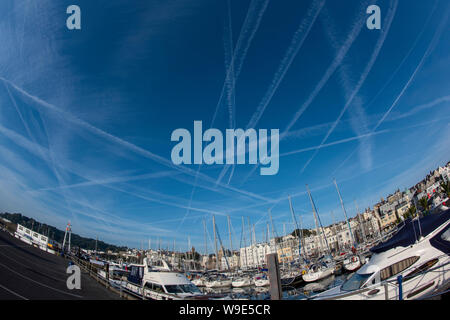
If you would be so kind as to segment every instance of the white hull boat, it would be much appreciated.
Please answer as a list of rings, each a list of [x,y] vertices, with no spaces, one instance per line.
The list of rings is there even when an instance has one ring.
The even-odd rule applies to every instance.
[[[352,275],[341,285],[316,295],[312,299],[355,300],[410,300],[430,297],[443,288],[447,287],[450,282],[450,209],[443,212],[430,214],[420,219],[408,220],[391,239],[372,248],[373,255],[368,262]]]
[[[246,287],[250,286],[254,284],[253,280],[249,278],[239,278],[232,281],[232,286],[235,288],[239,288]]]
[[[191,280],[192,283],[198,287],[204,287],[205,285],[205,281],[201,278],[198,278]]]
[[[179,300],[203,296],[200,290],[182,274],[172,271],[167,263],[164,261],[165,269],[159,268],[155,271],[149,263],[147,258],[144,258],[143,264],[133,264],[129,266],[130,272],[127,281],[123,281],[123,289],[128,292],[139,297],[143,297],[154,300]]]
[[[311,269],[309,271],[302,275],[303,280],[306,282],[314,282],[328,277],[334,274],[335,268],[333,267],[321,267],[323,268]]]
[[[232,281],[227,279],[225,280],[214,280],[206,282],[206,287],[209,288],[227,288],[232,286]]]
[[[344,260],[343,265],[343,266],[346,271],[353,272],[360,268],[362,265],[361,260],[358,255],[354,255]]]

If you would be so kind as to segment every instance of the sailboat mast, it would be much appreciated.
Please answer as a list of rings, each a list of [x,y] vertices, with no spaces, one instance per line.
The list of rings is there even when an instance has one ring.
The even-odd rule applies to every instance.
[[[323,230],[323,227],[318,213],[314,202],[310,193],[310,191],[308,185],[306,185],[308,193],[312,206],[314,215],[317,219],[320,225],[320,229],[323,237],[325,241],[326,247],[328,251],[329,254],[332,254],[331,253],[326,236]],[[321,245],[322,244],[322,240],[320,237],[321,241]]]
[[[356,201],[355,199],[355,204],[357,212],[358,220],[359,223],[361,227],[361,230],[363,238],[363,242],[365,243],[366,241],[366,237],[362,221],[361,222],[361,217],[359,213],[359,209]]]
[[[253,245],[251,227],[249,217],[247,217],[248,232],[250,244],[250,246]]]
[[[351,232],[351,227],[349,222],[348,219],[345,208],[340,192],[335,179],[333,179],[334,183],[336,187],[337,192],[339,196],[340,201],[342,209],[343,209],[344,215],[349,229],[350,235],[353,244],[354,246],[355,242],[352,231]]]
[[[292,203],[291,197],[289,194],[288,198],[293,221],[294,225],[294,226],[298,232],[297,237],[298,235],[299,241],[299,258],[300,260],[301,252],[301,239],[299,227],[297,223],[297,222],[294,211]]]
[[[276,233],[273,222],[271,214],[271,211],[269,207],[269,218],[271,223],[272,231],[272,236],[274,239],[274,245],[275,253],[277,253],[277,240]]]
[[[242,234],[244,242],[245,261],[245,264],[248,269],[247,249],[246,241],[245,230],[244,218],[242,215]]]
[[[320,235],[318,227],[318,223],[315,208],[311,195],[307,184],[306,186],[308,194],[311,204],[313,210],[313,214],[315,223],[316,235],[319,236],[320,246],[319,256],[321,255],[321,251],[323,247],[323,242],[321,237],[320,236]]]
[[[219,264],[217,245],[216,228],[215,220],[215,216],[213,214],[213,227],[214,237],[214,241],[216,257],[216,269],[219,270]]]
[[[207,249],[207,235],[206,224],[205,219],[203,219],[204,235],[204,241],[205,255],[207,255],[208,254]]]
[[[230,255],[231,257],[231,253],[233,250],[232,240],[231,231],[231,224],[230,217],[229,215],[227,216],[228,224],[229,237],[230,245]]]

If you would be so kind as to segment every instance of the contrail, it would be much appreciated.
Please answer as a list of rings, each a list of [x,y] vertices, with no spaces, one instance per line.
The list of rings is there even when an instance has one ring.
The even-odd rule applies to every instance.
[[[304,19],[301,22],[294,34],[290,44],[287,49],[284,56],[281,61],[268,88],[246,127],[246,129],[255,127],[259,121],[272,98],[290,67],[293,61],[297,55],[309,33],[325,3],[325,0],[315,0],[309,8]],[[220,182],[224,175],[230,166],[225,166],[222,171],[216,182]],[[230,183],[234,170],[234,163],[232,166],[232,171],[229,178]]]
[[[410,55],[417,45],[418,42],[424,32],[430,21],[433,14],[437,7],[439,0],[436,0],[436,1],[422,28],[421,30],[416,37],[413,44],[408,51],[406,55],[405,55],[400,63],[393,72],[388,79],[377,93],[371,100],[367,105],[368,109],[391,82],[397,74]]]
[[[237,79],[241,73],[241,69],[251,43],[258,29],[265,11],[270,0],[258,1],[260,0],[253,0],[250,4],[234,51],[231,49],[232,57],[227,71],[226,72],[225,80],[211,122],[211,127],[213,127],[221,104],[225,89],[228,89],[227,94],[229,117],[230,127],[234,127],[234,100],[235,96],[234,92]],[[200,164],[195,174],[194,186],[191,192],[190,202],[194,196],[194,195],[201,168]],[[232,48],[231,27],[231,8],[229,0],[228,3],[228,28],[225,29],[230,31],[230,43]],[[226,171],[222,171],[220,176],[215,182],[215,187],[220,184],[222,178]],[[242,55],[239,57],[239,53],[243,46]],[[245,42],[248,34],[250,34],[247,41]],[[233,80],[230,86],[230,78]],[[238,63],[234,63],[236,59]],[[227,168],[228,164],[224,167]],[[185,214],[188,215],[189,211]],[[180,225],[181,226],[185,220]]]
[[[4,86],[6,89],[9,97],[23,125],[24,126],[29,137],[37,145],[36,137],[32,133],[30,128],[28,124],[25,120],[6,82],[3,82]],[[52,171],[58,182],[59,186],[63,185],[62,181],[64,182],[62,178],[58,172],[56,168],[54,158],[51,150],[49,150],[50,160],[45,162],[51,171]],[[63,197],[66,204],[68,208],[70,213],[72,214],[72,218],[76,219],[73,213],[72,207],[67,199],[67,195],[63,192]],[[43,120],[44,129],[45,131],[45,124]],[[48,141],[48,135],[47,138]]]
[[[369,61],[360,77],[359,81],[350,95],[349,98],[340,113],[338,117],[321,142],[319,147],[309,159],[303,167],[301,171],[302,173],[314,158],[336,127],[340,121],[343,115],[364,83],[374,64],[385,41],[386,37],[389,32],[398,4],[398,1],[392,1],[384,22],[382,26],[386,26],[381,32],[381,34],[377,42],[374,50]]]
[[[382,131],[372,132],[352,137],[343,139],[329,143],[317,145],[318,146],[309,147],[280,154],[280,157],[295,154],[302,153],[308,151],[322,149],[320,148],[332,146],[352,141],[380,134],[390,132],[390,130],[380,130]]]
[[[227,0],[228,18],[224,26],[224,47],[225,65],[226,71],[230,70],[230,79],[226,79],[227,91],[226,99],[227,101],[229,117],[229,128],[235,128],[235,116],[234,112],[235,94],[235,82],[234,65],[231,60],[233,59],[233,38],[231,16],[231,5],[230,0]]]
[[[154,179],[171,176],[178,174],[182,174],[180,172],[170,171],[160,171],[162,172],[157,172],[146,174],[126,176],[115,177],[103,179],[95,180],[91,180],[87,182],[76,183],[74,184],[64,185],[59,187],[41,188],[36,191],[48,191],[58,189],[68,189],[82,187],[109,184],[125,182],[143,180]]]
[[[381,125],[392,110],[397,104],[399,100],[403,95],[406,90],[407,89],[425,60],[434,48],[442,32],[448,17],[449,10],[447,9],[442,20],[435,33],[427,49],[418,64],[414,71],[394,101],[378,122],[371,132],[373,132]],[[339,169],[349,160],[356,150],[355,148],[352,153],[350,153],[348,157],[334,170],[334,174]]]
[[[430,102],[420,105],[417,106],[413,108],[409,111],[394,117],[395,120],[405,118],[413,115],[419,112],[430,108],[440,104],[444,102],[449,102],[450,100],[450,95],[446,96],[444,96],[436,99]],[[392,119],[392,118],[393,117],[389,118]]]
[[[94,134],[128,149],[142,156],[150,159],[158,163],[191,176],[196,176],[197,172],[187,167],[174,165],[172,162],[154,153],[133,144],[118,137],[110,134],[80,119],[65,111],[58,108],[51,104],[44,101],[37,97],[30,94],[6,79],[0,76],[0,80],[4,81],[24,96],[36,103],[41,107],[62,115],[65,120],[89,131]],[[235,188],[224,184],[220,184],[221,187],[255,199],[267,201],[268,200],[256,194]],[[199,177],[203,180],[212,184],[215,184],[216,180],[202,173],[198,173]]]
[[[238,39],[229,68],[227,71],[226,76],[216,108],[212,118],[211,127],[213,126],[225,92],[226,85],[233,73],[234,73],[234,81],[236,81],[240,74],[242,66],[251,43],[258,29],[263,16],[268,4],[269,0],[252,0],[249,7],[245,20]],[[243,47],[241,56],[239,53],[241,50],[241,47]],[[256,17],[254,16],[256,11]]]
[[[341,63],[353,43],[361,31],[364,24],[365,19],[365,15],[360,15],[353,28],[335,57],[331,65],[330,65],[321,79],[309,96],[308,98],[301,106],[294,115],[292,119],[284,130],[283,134],[284,133],[288,132],[292,127],[298,120],[304,112],[309,106],[337,68]]]
[[[162,194],[154,191],[147,190],[147,192],[151,193],[156,197],[152,198],[146,196],[131,192],[131,191],[109,185],[110,184],[101,184],[105,187],[114,190],[119,191],[150,201],[174,207],[185,209],[189,208],[191,210],[202,212],[212,213],[219,214],[223,214],[223,213],[216,211],[204,209],[185,206],[176,203],[173,201],[183,201],[186,199],[180,199],[180,198]],[[45,148],[35,144],[21,135],[16,133],[15,132],[0,125],[0,132],[10,139],[18,145],[24,148],[35,155],[40,158],[43,157],[42,159],[47,162],[51,161],[50,156],[44,156],[49,153],[49,150]],[[85,176],[80,170],[76,169],[64,167],[60,164],[56,162],[56,165],[61,167],[61,168],[77,175],[81,177],[86,180],[91,181],[90,178]],[[170,201],[161,200],[162,196],[172,200]],[[65,188],[57,188],[57,189],[62,189],[61,192]]]
[[[325,3],[325,0],[316,1],[312,2],[312,4],[308,10],[305,17],[294,34],[290,44],[270,84],[268,89],[259,104],[256,111],[252,116],[246,128],[254,128],[263,114],[266,108],[290,67],[302,46]]]
[[[222,102],[223,96],[226,88],[230,89],[229,90],[227,95],[229,99],[229,114],[230,124],[234,125],[233,116],[233,105],[230,109],[230,100],[232,96],[234,100],[234,92],[236,81],[239,76],[241,69],[251,43],[259,27],[262,18],[268,4],[269,0],[260,1],[258,0],[252,0],[249,6],[249,8],[238,38],[234,52],[232,50],[232,56],[221,92],[211,123],[211,128],[213,126]],[[201,164],[197,169],[194,176],[195,177],[192,192],[191,190],[190,203],[194,195],[201,168]],[[231,33],[231,16],[230,3],[228,2],[229,25],[230,35]],[[215,180],[215,187],[220,184],[221,178]],[[242,56],[238,56],[242,46],[243,47]],[[232,86],[228,85],[232,77]],[[248,34],[250,34],[247,41],[245,42]],[[260,9],[257,5],[261,5]],[[238,63],[234,63],[236,59]]]
[[[281,140],[281,136],[287,136],[290,130],[309,106],[318,94],[341,63],[353,43],[361,31],[364,24],[365,19],[365,15],[360,15],[357,20],[337,54],[319,82],[317,84],[306,100],[295,113],[292,119],[280,135],[280,142]],[[260,165],[255,165],[248,175],[240,182],[242,186]],[[368,7],[366,5],[361,7]]]

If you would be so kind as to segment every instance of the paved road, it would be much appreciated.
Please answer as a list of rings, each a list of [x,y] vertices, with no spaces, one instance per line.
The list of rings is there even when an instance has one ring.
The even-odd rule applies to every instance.
[[[66,285],[67,277],[66,270],[69,262],[61,257],[50,254],[27,244],[12,236],[4,231],[0,231],[0,300],[13,299],[45,300],[100,299],[120,299],[118,295],[108,290],[86,274],[82,272],[81,279],[81,289],[68,290]]]

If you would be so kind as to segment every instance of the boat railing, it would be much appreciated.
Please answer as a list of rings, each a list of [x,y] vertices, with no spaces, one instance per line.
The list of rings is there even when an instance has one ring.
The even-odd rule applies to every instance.
[[[349,292],[349,293],[337,296],[334,295],[326,296],[321,295],[320,297],[324,300],[336,300],[344,298],[363,294],[364,293],[368,293],[375,290],[379,290],[380,287],[384,287],[385,300],[403,300],[403,290],[404,282],[422,276],[426,274],[433,273],[445,274],[447,270],[444,268],[450,264],[450,260],[438,266],[429,268],[429,269],[416,273],[413,277],[407,278],[400,275],[395,279],[384,281],[365,288],[354,291]],[[444,278],[442,282],[449,282],[449,279]],[[436,258],[440,258],[449,255],[444,254]],[[388,295],[394,291],[395,295]],[[394,288],[394,290],[389,290],[389,288]]]

